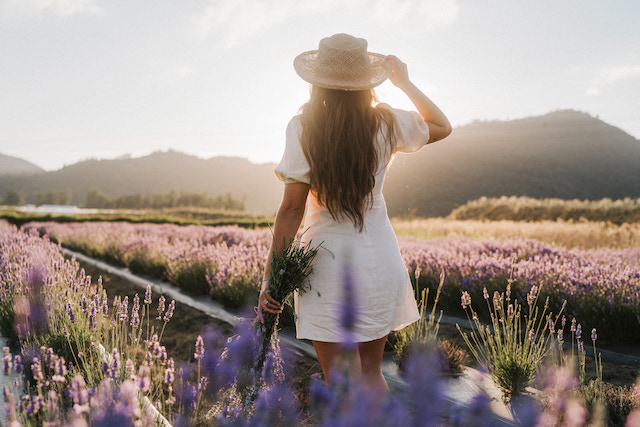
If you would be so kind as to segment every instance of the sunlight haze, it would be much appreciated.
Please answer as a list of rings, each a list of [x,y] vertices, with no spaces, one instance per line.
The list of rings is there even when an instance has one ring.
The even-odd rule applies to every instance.
[[[455,127],[475,120],[514,119],[567,108],[583,111],[640,138],[640,2],[633,0],[612,1],[559,1],[355,0],[184,0],[180,1],[82,0],[0,0],[0,153],[23,158],[51,171],[84,159],[147,155],[153,151],[172,149],[206,158],[220,155],[245,157],[256,163],[278,161],[283,151],[285,126],[308,96],[308,85],[297,76],[292,65],[295,55],[318,47],[319,39],[342,31],[368,40],[370,51],[396,55],[408,64],[410,76],[446,113]],[[401,108],[413,108],[400,91],[387,82],[377,89],[380,100]]]

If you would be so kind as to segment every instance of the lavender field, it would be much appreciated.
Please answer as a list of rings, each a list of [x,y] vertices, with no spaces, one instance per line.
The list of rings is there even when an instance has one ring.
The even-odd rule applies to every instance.
[[[515,296],[521,303],[532,286],[541,287],[543,297],[549,297],[551,311],[557,312],[566,300],[565,315],[574,317],[586,328],[597,328],[603,341],[640,341],[640,248],[619,249],[609,248],[585,249],[577,247],[567,249],[562,246],[518,237],[476,240],[454,236],[429,240],[400,236],[399,241],[402,255],[410,272],[419,279],[418,286],[436,290],[441,272],[446,274],[440,302],[442,309],[451,314],[463,314],[459,296],[465,291],[475,298],[481,299],[484,286],[491,292],[503,290],[509,281]],[[206,294],[228,306],[236,308],[254,302],[264,265],[270,239],[270,230],[248,230],[233,226],[218,227],[115,223],[32,223],[24,226],[24,230],[36,230],[42,235],[47,235],[67,248],[126,267],[135,272],[169,280],[173,284],[191,292]]]
[[[14,339],[14,350],[5,347],[3,361],[5,374],[19,374],[5,390],[6,425],[156,425],[318,425],[440,425],[463,426],[496,425],[487,394],[480,393],[464,406],[445,402],[442,379],[432,355],[416,354],[406,364],[407,389],[384,397],[368,395],[347,377],[331,388],[313,382],[309,390],[310,407],[303,413],[289,384],[273,372],[278,372],[276,359],[269,359],[266,370],[260,374],[265,388],[258,393],[255,401],[245,402],[236,395],[248,378],[243,368],[256,351],[255,330],[242,321],[229,341],[216,330],[205,331],[194,345],[193,364],[177,367],[161,342],[165,324],[174,316],[174,304],[147,293],[133,299],[107,295],[99,279],[88,277],[74,260],[65,259],[45,234],[67,246],[147,274],[165,277],[177,285],[235,305],[243,304],[255,294],[270,236],[269,231],[252,231],[234,227],[213,228],[116,224],[30,224],[21,230],[0,221],[0,317],[3,335]],[[638,250],[568,250],[531,240],[478,241],[456,238],[428,241],[402,237],[401,247],[405,261],[421,286],[434,286],[443,270],[446,274],[442,297],[444,311],[460,311],[461,295],[473,295],[511,283],[513,296],[525,298],[530,284],[537,284],[554,302],[566,298],[577,301],[567,305],[568,317],[576,313],[595,344],[595,321],[615,333],[616,322],[623,322],[626,334],[637,328]],[[537,383],[548,405],[530,404],[516,414],[521,425],[555,425],[560,422],[584,426],[598,417],[575,394],[577,379],[561,365],[557,370],[541,375]],[[640,412],[628,406],[625,416],[632,423],[640,419]],[[611,295],[611,301],[593,295]]]

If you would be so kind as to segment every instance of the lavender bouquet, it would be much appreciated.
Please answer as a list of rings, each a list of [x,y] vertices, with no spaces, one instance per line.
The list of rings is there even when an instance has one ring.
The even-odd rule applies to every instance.
[[[307,279],[313,270],[312,263],[321,245],[313,247],[310,242],[304,245],[299,239],[292,238],[289,245],[279,254],[272,253],[269,293],[276,300],[282,304],[296,291],[303,293],[310,289]],[[257,319],[255,323],[261,338],[254,366],[254,372],[261,376],[267,355],[271,352],[277,357],[279,353],[279,342],[277,338],[277,328],[280,315],[262,312],[264,323]]]

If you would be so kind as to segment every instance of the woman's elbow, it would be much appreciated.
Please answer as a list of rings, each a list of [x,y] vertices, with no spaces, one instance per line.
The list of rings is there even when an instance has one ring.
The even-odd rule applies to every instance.
[[[441,140],[445,138],[451,134],[453,130],[451,124],[447,122],[446,124],[439,125],[433,126],[430,130],[430,136],[429,143],[432,143]]]

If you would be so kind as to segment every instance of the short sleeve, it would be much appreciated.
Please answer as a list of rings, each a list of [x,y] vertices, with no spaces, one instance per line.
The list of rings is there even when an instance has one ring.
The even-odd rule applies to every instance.
[[[284,153],[280,162],[275,169],[275,173],[278,178],[286,184],[296,182],[310,184],[310,176],[309,178],[310,169],[302,148],[300,141],[301,127],[300,121],[297,115],[288,124],[286,132],[286,144]]]
[[[392,108],[384,104],[394,115],[396,120],[395,126],[396,142],[396,151],[408,153],[415,152],[419,150],[428,143],[430,136],[429,127],[425,120],[416,112]]]

